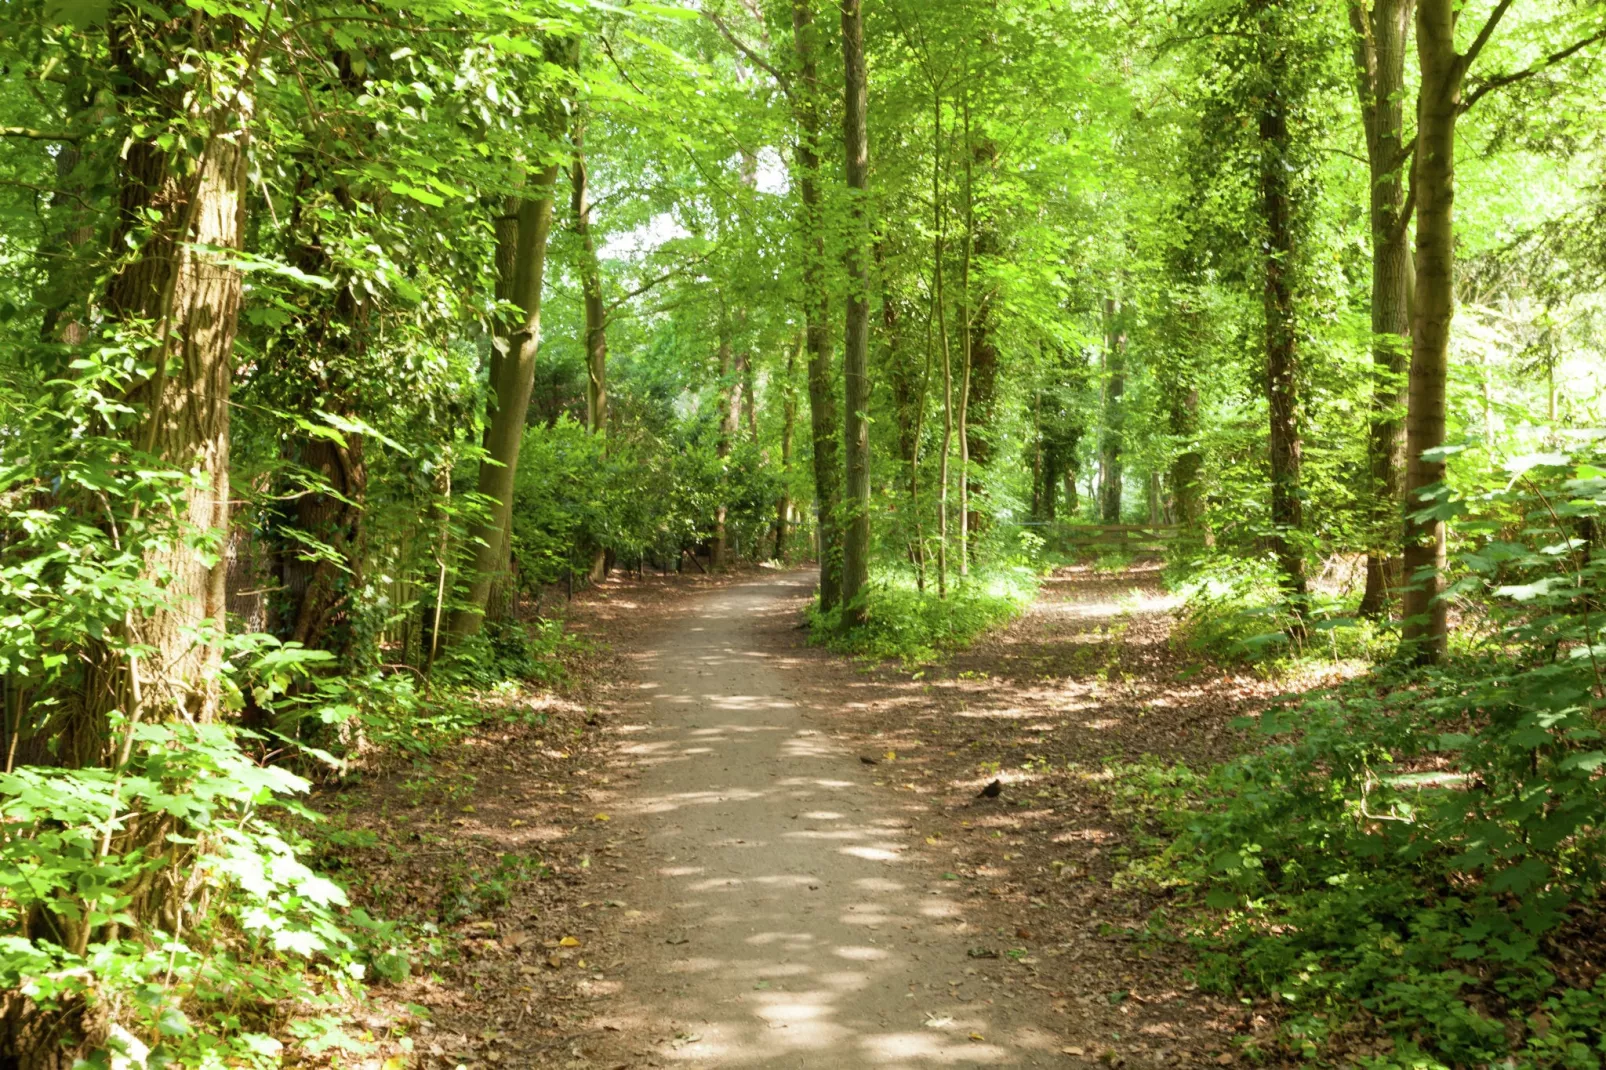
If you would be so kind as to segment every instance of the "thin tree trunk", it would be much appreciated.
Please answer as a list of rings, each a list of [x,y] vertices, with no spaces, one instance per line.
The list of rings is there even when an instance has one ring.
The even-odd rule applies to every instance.
[[[839,512],[842,484],[833,354],[830,338],[828,293],[825,282],[824,220],[821,207],[819,147],[822,127],[820,88],[818,82],[812,0],[792,0],[793,37],[798,76],[793,101],[798,134],[795,156],[801,220],[805,332],[807,345],[812,457],[819,543],[819,607],[826,612],[841,603],[843,551]]]
[[[1103,523],[1119,524],[1121,516],[1123,480],[1121,463],[1124,444],[1124,369],[1125,339],[1119,328],[1120,305],[1114,298],[1106,298],[1104,304],[1104,345],[1105,373],[1103,413],[1100,448],[1100,507]]]
[[[540,338],[540,320],[546,256],[553,215],[553,191],[559,167],[552,163],[536,175],[536,188],[516,203],[516,241],[509,298],[520,310],[521,318],[515,331],[507,339],[506,352],[492,364],[495,405],[485,437],[488,460],[479,467],[477,493],[495,504],[486,520],[474,527],[474,544],[463,605],[452,612],[448,631],[454,640],[479,634],[495,578],[503,568],[512,518],[512,496],[534,378]]]
[[[1403,169],[1409,155],[1403,146],[1404,70],[1415,0],[1377,0],[1369,11],[1364,0],[1350,0],[1358,90],[1368,151],[1372,245],[1371,314],[1374,380],[1368,438],[1370,527],[1365,589],[1358,613],[1375,618],[1385,616],[1393,597],[1391,577],[1397,571],[1399,522],[1405,476],[1405,385],[1411,333],[1409,299],[1413,273],[1408,237]]]
[[[850,223],[845,262],[847,285],[844,339],[844,442],[846,466],[842,598],[847,626],[862,626],[867,618],[863,597],[868,579],[870,531],[869,383],[867,369],[869,322],[866,201],[868,192],[867,76],[864,53],[862,0],[840,0],[845,71],[843,140]]]
[[[996,372],[996,355],[987,332],[988,301],[973,302],[972,285],[973,260],[979,244],[986,248],[991,238],[978,239],[975,211],[973,163],[976,153],[972,146],[968,82],[962,104],[965,173],[964,182],[965,235],[961,261],[961,362],[957,428],[960,454],[959,489],[959,570],[961,577],[969,576],[970,538],[973,526],[970,474],[972,460],[978,449],[986,459],[984,443],[972,441],[971,422],[972,387],[977,354],[982,356],[985,401],[990,405],[993,377]]]
[[[797,362],[806,340],[806,331],[799,331],[795,345],[788,350],[782,387],[783,416],[781,434],[781,491],[777,501],[775,528],[775,558],[784,562],[787,548],[792,504],[790,494],[797,406],[795,382]]]
[[[584,314],[584,348],[587,373],[587,418],[591,432],[605,440],[608,421],[606,313],[603,297],[600,263],[591,231],[591,209],[587,160],[584,152],[585,110],[577,106],[572,137],[574,158],[571,164],[571,197],[572,225],[580,244],[579,263]]]
[[[986,503],[978,506],[982,487],[972,475],[972,466],[984,466],[992,462],[999,360],[999,352],[993,329],[992,300],[988,291],[973,293],[975,261],[998,256],[1001,248],[997,221],[984,212],[979,219],[975,209],[974,164],[981,164],[984,173],[995,167],[999,154],[996,143],[986,135],[973,139],[968,92],[964,95],[966,219],[965,280],[965,336],[961,354],[959,419],[961,482],[960,575],[969,575],[971,541],[980,528]]]
[[[739,385],[733,362],[733,353],[729,319],[721,299],[718,349],[719,411],[720,415],[719,436],[716,450],[722,469],[726,468],[739,420]],[[729,506],[722,495],[716,507],[714,531],[711,544],[710,567],[714,570],[724,568],[728,562],[729,552],[727,526]]]
[[[945,236],[945,221],[942,209],[941,186],[941,112],[940,95],[933,89],[934,141],[933,174],[933,283],[929,323],[936,325],[943,378],[943,434],[939,465],[938,536],[937,568],[939,598],[946,598],[948,583],[948,542],[949,526],[948,503],[950,482],[949,468],[954,432],[952,366],[945,300],[943,264]]]

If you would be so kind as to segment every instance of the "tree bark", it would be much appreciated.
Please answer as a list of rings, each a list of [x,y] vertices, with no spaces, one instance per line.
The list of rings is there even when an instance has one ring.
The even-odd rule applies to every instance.
[[[1444,444],[1449,331],[1453,312],[1453,216],[1455,136],[1466,59],[1455,51],[1455,3],[1451,0],[1419,0],[1416,25],[1421,82],[1417,113],[1418,134],[1413,178],[1416,204],[1416,287],[1408,394],[1406,485],[1405,489],[1403,639],[1413,660],[1433,664],[1442,658],[1447,644],[1447,612],[1442,596],[1447,552],[1444,520],[1415,518],[1424,505],[1423,493],[1444,480],[1444,462],[1422,456]]]
[[[846,463],[842,598],[847,626],[861,626],[867,618],[863,597],[868,579],[870,543],[870,512],[869,383],[867,371],[869,320],[866,202],[868,191],[867,77],[864,52],[862,0],[840,0],[845,77],[843,138],[850,221],[845,258],[847,285],[844,339],[844,443]]]
[[[495,504],[486,520],[476,525],[463,604],[452,612],[449,631],[454,641],[479,634],[496,574],[502,570],[511,526],[513,490],[531,394],[540,339],[540,317],[547,247],[551,228],[557,165],[552,163],[537,173],[535,188],[516,201],[511,283],[508,297],[522,313],[515,329],[506,339],[505,352],[493,357],[491,386],[495,404],[485,436],[488,461],[480,465],[477,492]]]
[[[726,468],[739,420],[739,383],[733,363],[733,353],[728,314],[721,299],[719,334],[717,355],[718,367],[720,425],[716,449],[722,469]],[[714,528],[710,551],[710,568],[717,570],[727,566],[729,553],[727,528],[728,506],[722,496],[716,507]]]
[[[1185,444],[1173,457],[1170,475],[1176,523],[1191,534],[1197,531],[1203,518],[1202,473],[1204,460],[1197,447],[1199,395],[1197,387],[1178,392],[1174,398],[1170,418],[1170,432],[1176,440]]]
[[[796,371],[798,358],[805,345],[806,332],[800,331],[794,346],[788,350],[782,386],[782,400],[783,406],[781,436],[781,491],[777,500],[775,528],[775,556],[778,561],[785,561],[791,517],[792,503],[790,495],[797,407],[796,386]]]
[[[584,151],[585,113],[583,106],[577,104],[572,135],[573,157],[571,164],[571,196],[572,226],[580,244],[579,263],[584,313],[584,348],[587,373],[587,410],[588,424],[593,434],[605,439],[608,419],[606,315],[603,297],[600,265],[591,230],[591,209],[588,167]]]
[[[1285,54],[1276,48],[1266,61],[1269,90],[1261,105],[1258,123],[1260,146],[1260,186],[1265,257],[1263,302],[1265,323],[1266,385],[1269,413],[1272,543],[1285,596],[1299,617],[1307,592],[1304,558],[1298,535],[1302,526],[1301,472],[1302,450],[1298,413],[1299,360],[1292,273],[1298,256],[1288,164],[1292,147],[1285,95],[1288,77]]]
[[[1350,19],[1355,32],[1354,57],[1369,166],[1369,213],[1372,236],[1371,316],[1374,379],[1368,437],[1369,486],[1369,527],[1366,582],[1359,614],[1374,618],[1384,617],[1394,596],[1392,577],[1397,570],[1397,545],[1406,461],[1404,413],[1406,376],[1411,333],[1409,299],[1413,275],[1407,228],[1404,171],[1409,155],[1403,143],[1405,59],[1415,0],[1376,0],[1369,11],[1364,0],[1350,0]]]
[[[795,161],[801,219],[804,307],[813,473],[820,549],[818,594],[821,611],[829,611],[841,603],[843,551],[839,512],[842,489],[834,365],[829,324],[829,300],[825,280],[824,218],[821,205],[820,176],[821,101],[818,80],[812,0],[792,0],[793,37],[798,76],[793,99],[794,117],[798,130]]]
[[[1119,326],[1120,306],[1116,299],[1106,298],[1104,304],[1104,343],[1105,375],[1103,415],[1100,448],[1100,513],[1104,524],[1118,524],[1121,518],[1123,481],[1122,456],[1124,449],[1124,377],[1125,337]]]
[[[195,721],[208,721],[217,714],[225,606],[223,547],[229,518],[229,396],[233,376],[232,357],[243,287],[238,269],[195,246],[237,249],[242,246],[245,214],[246,136],[240,115],[214,115],[209,138],[191,172],[179,167],[174,155],[151,140],[132,140],[124,158],[113,248],[124,248],[126,238],[151,225],[145,215],[156,212],[156,222],[135,258],[109,281],[107,311],[117,321],[145,320],[157,324],[153,374],[133,387],[127,401],[143,415],[134,435],[135,448],[200,477],[180,498],[178,521],[217,552],[198,550],[193,539],[177,539],[146,554],[145,574],[154,581],[164,575],[167,605],[134,624],[134,641],[152,648],[142,660],[160,679],[146,680],[146,690],[166,697],[176,714]],[[126,661],[118,658],[114,686],[92,687],[91,705],[97,707],[97,735],[107,696],[126,697]],[[154,92],[130,48],[117,41],[113,60],[134,85]]]

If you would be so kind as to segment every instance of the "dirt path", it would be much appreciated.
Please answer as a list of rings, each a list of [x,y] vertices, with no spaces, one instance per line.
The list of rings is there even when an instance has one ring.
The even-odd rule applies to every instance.
[[[1172,892],[1123,874],[1164,840],[1142,809],[1180,766],[1202,771],[1243,744],[1230,724],[1288,686],[1199,664],[1170,642],[1171,616],[1154,568],[1105,575],[1084,567],[1058,570],[1028,614],[940,666],[867,670],[807,644],[799,627],[814,581],[809,572],[612,579],[575,600],[569,626],[592,643],[567,700],[527,689],[500,693],[505,710],[461,741],[327,802],[336,835],[324,863],[347,873],[364,907],[440,926],[441,939],[406,981],[377,988],[368,1027],[419,1070],[620,1070],[653,1067],[1159,1067],[1278,1063],[1261,1045],[1278,1010],[1202,993],[1190,978],[1198,964],[1172,924]],[[1002,797],[978,802],[975,791],[997,776]]]
[[[615,804],[614,822],[646,848],[623,940],[632,950],[612,1013],[624,1033],[656,1035],[655,1054],[667,1063],[711,1067],[818,1067],[1031,1066],[1063,1064],[1058,1037],[1035,1023],[1050,1015],[971,968],[978,937],[943,873],[912,858],[909,849],[926,806],[873,784],[877,772],[807,715],[798,695],[810,688],[812,659],[795,657],[797,620],[813,585],[809,573],[791,573],[697,595],[635,655],[637,697],[609,717],[623,738],[619,761],[641,777]]]

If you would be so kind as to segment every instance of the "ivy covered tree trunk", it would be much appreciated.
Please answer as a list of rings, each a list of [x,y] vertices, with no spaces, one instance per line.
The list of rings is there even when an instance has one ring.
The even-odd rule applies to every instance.
[[[93,642],[72,652],[85,666],[36,738],[51,745],[37,761],[72,768],[101,766],[118,779],[129,766],[135,725],[214,722],[221,713],[222,640],[225,628],[225,549],[229,519],[230,395],[243,286],[231,253],[241,248],[244,235],[249,118],[230,87],[206,93],[174,86],[163,76],[185,56],[237,47],[243,29],[235,20],[150,22],[144,13],[119,4],[106,20],[119,120],[128,126],[117,174],[111,248],[123,254],[103,294],[105,318],[137,355],[138,369],[119,402],[127,406],[128,465],[183,474],[172,495],[112,536],[138,538],[139,584],[158,594],[123,619],[113,641]],[[14,937],[42,937],[82,957],[96,938],[123,925],[176,932],[189,873],[180,863],[193,831],[172,814],[153,809],[106,813],[96,859],[140,855],[145,861],[118,891],[120,923],[91,913],[51,912],[43,933],[28,932],[42,913],[12,919]],[[45,1010],[23,992],[0,993],[0,1064],[23,1070],[68,1070],[103,1041],[109,1016],[106,1006],[71,997]],[[85,504],[84,523],[116,522],[103,499]],[[71,332],[72,317],[58,315],[51,333]],[[154,782],[146,794],[166,790]]]
[[[1199,414],[1199,390],[1194,387],[1178,391],[1174,397],[1170,415],[1170,432],[1180,445],[1171,462],[1170,480],[1174,506],[1175,522],[1190,535],[1198,532],[1203,519],[1204,505],[1202,491],[1203,458],[1197,446]]]
[[[801,215],[800,226],[803,251],[803,298],[812,456],[819,545],[819,608],[829,611],[841,602],[842,592],[843,546],[839,513],[842,490],[842,470],[832,344],[830,338],[828,293],[825,280],[825,224],[821,205],[819,148],[822,128],[820,89],[817,68],[813,0],[792,0],[793,37],[797,76],[793,105],[798,132],[795,161]]]
[[[519,321],[503,342],[506,352],[494,353],[490,370],[494,405],[484,439],[489,461],[480,465],[477,492],[493,504],[486,519],[474,527],[463,602],[452,614],[449,630],[455,640],[479,634],[496,577],[503,571],[512,516],[512,496],[535,373],[540,336],[541,301],[553,208],[552,194],[559,168],[553,163],[535,174],[535,188],[515,202],[511,232],[514,242],[508,298],[520,309]]]
[[[862,595],[868,580],[870,545],[870,479],[868,347],[869,327],[869,277],[866,245],[868,180],[867,81],[864,50],[862,0],[841,0],[841,21],[845,70],[843,135],[850,221],[845,263],[847,282],[844,353],[845,422],[844,429],[846,488],[842,597],[849,626],[862,625],[866,618]]]
[[[355,634],[351,624],[351,594],[360,587],[364,564],[362,519],[368,479],[363,436],[347,429],[337,442],[323,435],[293,434],[285,444],[284,457],[312,480],[310,488],[294,477],[282,487],[289,501],[267,512],[265,541],[271,554],[270,571],[278,589],[269,604],[271,628],[280,638],[334,654],[345,663],[354,653]],[[282,386],[285,411],[326,411],[347,417],[356,410],[352,364],[365,350],[369,299],[353,285],[342,286],[332,295],[313,293],[283,347],[287,355],[272,378]],[[310,276],[329,276],[334,268],[328,252],[329,237],[320,229],[327,200],[341,212],[353,217],[361,208],[340,179],[332,191],[320,190],[319,175],[305,170],[297,187],[289,222],[294,241],[293,265]],[[344,82],[351,82],[351,58],[343,53],[335,58]],[[317,551],[309,551],[308,538],[317,542]]]
[[[1262,46],[1271,52],[1265,61],[1266,88],[1258,118],[1260,149],[1260,187],[1264,249],[1265,388],[1268,401],[1272,543],[1285,595],[1298,614],[1307,594],[1304,554],[1298,539],[1304,520],[1300,486],[1302,453],[1299,423],[1299,358],[1293,275],[1297,254],[1289,164],[1292,148],[1287,109],[1287,60],[1274,41]]]
[[[961,96],[965,170],[963,185],[965,232],[961,271],[961,372],[957,415],[960,450],[959,500],[959,575],[969,575],[972,536],[981,525],[981,511],[975,507],[973,499],[980,500],[981,483],[973,475],[973,465],[991,461],[991,437],[996,387],[998,355],[992,332],[992,300],[989,292],[975,293],[974,270],[977,257],[991,257],[1000,250],[996,223],[985,214],[977,218],[974,174],[978,163],[985,173],[997,163],[997,147],[988,137],[973,138],[969,91]]]
[[[1406,53],[1415,0],[1376,0],[1369,11],[1364,0],[1350,0],[1350,19],[1355,32],[1354,53],[1369,169],[1369,212],[1372,243],[1371,316],[1374,382],[1368,440],[1370,534],[1365,588],[1359,611],[1363,617],[1384,617],[1394,596],[1400,510],[1404,491],[1406,376],[1411,333],[1409,300],[1413,279],[1405,206],[1405,167],[1411,155],[1403,140]]]

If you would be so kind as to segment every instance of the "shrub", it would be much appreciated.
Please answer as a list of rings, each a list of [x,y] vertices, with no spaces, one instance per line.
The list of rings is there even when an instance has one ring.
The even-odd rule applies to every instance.
[[[811,638],[835,651],[875,660],[897,660],[910,664],[930,662],[975,640],[984,632],[1017,616],[1031,601],[1037,590],[1036,573],[1026,565],[1012,565],[977,573],[951,588],[943,599],[930,583],[922,592],[911,574],[904,571],[886,571],[873,576],[867,595],[867,622],[863,627],[845,630],[840,606],[825,614],[816,607],[810,611]]]

